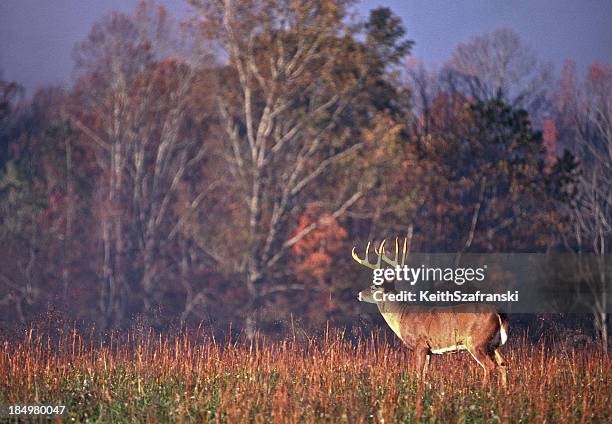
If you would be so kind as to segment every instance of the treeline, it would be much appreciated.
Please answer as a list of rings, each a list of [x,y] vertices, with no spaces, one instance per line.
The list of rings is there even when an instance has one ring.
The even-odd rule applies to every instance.
[[[386,8],[373,9],[367,18],[354,17],[351,1],[192,1],[192,13],[180,23],[163,8],[143,1],[132,14],[112,13],[95,24],[86,39],[75,47],[75,80],[69,91],[48,86],[24,101],[17,83],[0,82],[0,313],[4,321],[28,322],[43,311],[57,310],[69,318],[96,323],[101,328],[127,325],[138,317],[160,327],[170,322],[203,322],[226,326],[230,321],[249,331],[283,325],[293,316],[314,326],[328,321],[342,325],[355,318],[358,267],[351,264],[350,247],[367,240],[411,233],[413,252],[543,252],[554,248],[596,254],[605,261],[611,239],[612,121],[612,70],[604,65],[592,65],[583,79],[569,62],[558,77],[512,31],[501,29],[458,45],[450,61],[440,69],[429,69],[409,56],[412,45],[399,18]],[[595,326],[605,340],[606,301],[594,306]]]

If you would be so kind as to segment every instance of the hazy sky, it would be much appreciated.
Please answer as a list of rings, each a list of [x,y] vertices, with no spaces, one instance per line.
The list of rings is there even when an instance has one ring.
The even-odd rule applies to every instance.
[[[414,55],[428,63],[442,64],[449,57],[455,45],[474,34],[487,32],[503,26],[514,29],[541,57],[559,67],[566,58],[574,59],[582,69],[594,61],[612,64],[612,0],[451,0],[447,1],[425,0],[363,0],[358,9],[365,14],[369,9],[381,5],[388,6],[403,18],[409,37],[415,41]],[[131,11],[137,0],[0,0],[0,67],[5,79],[16,80],[30,90],[40,85],[52,83],[68,83],[72,69],[72,50],[74,43],[84,38],[95,20],[112,10]],[[187,9],[185,0],[160,0],[172,11],[184,14]]]

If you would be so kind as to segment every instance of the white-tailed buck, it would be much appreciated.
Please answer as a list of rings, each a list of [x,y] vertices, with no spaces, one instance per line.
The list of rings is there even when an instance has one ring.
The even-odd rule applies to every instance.
[[[507,373],[505,361],[497,349],[506,342],[508,333],[508,321],[506,315],[498,312],[493,306],[484,304],[466,304],[454,306],[434,306],[412,305],[401,302],[384,300],[389,297],[381,295],[395,292],[395,282],[384,282],[381,286],[374,285],[359,293],[359,300],[376,304],[383,317],[389,326],[408,348],[415,350],[417,371],[425,378],[431,354],[441,354],[467,350],[484,371],[484,381],[487,382],[490,372],[496,370],[500,373],[503,385],[507,386]],[[396,239],[394,260],[385,255],[384,240],[376,250],[377,262],[369,262],[369,242],[364,259],[358,258],[354,247],[351,254],[357,262],[371,269],[378,269],[389,265],[403,268],[406,257],[406,240],[399,260],[400,250]]]

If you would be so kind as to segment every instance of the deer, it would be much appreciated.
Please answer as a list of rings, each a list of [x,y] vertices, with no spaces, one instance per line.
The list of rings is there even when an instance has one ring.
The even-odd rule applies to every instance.
[[[413,350],[416,356],[415,365],[419,377],[425,382],[432,354],[443,354],[467,351],[483,370],[483,384],[487,385],[491,372],[497,370],[501,377],[503,388],[507,387],[507,373],[506,362],[498,350],[508,339],[508,322],[507,315],[499,312],[492,305],[484,304],[463,304],[452,306],[438,306],[412,305],[404,302],[390,301],[383,294],[397,293],[394,281],[386,281],[379,285],[373,285],[369,288],[359,292],[358,299],[364,302],[376,304],[380,313],[390,328],[409,350]],[[376,262],[369,262],[370,241],[367,245],[364,258],[360,258],[353,246],[352,253],[353,259],[360,264],[373,270],[390,265],[395,268],[404,268],[407,251],[407,239],[404,239],[401,261],[397,238],[395,244],[395,260],[388,257],[384,251],[385,239],[373,250],[377,256]]]

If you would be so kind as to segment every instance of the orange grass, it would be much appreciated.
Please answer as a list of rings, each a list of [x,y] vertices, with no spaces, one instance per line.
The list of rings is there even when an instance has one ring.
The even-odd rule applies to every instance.
[[[271,341],[265,338],[218,341],[203,332],[166,336],[152,333],[114,333],[101,342],[86,341],[75,331],[53,339],[31,329],[22,339],[4,342],[0,359],[1,405],[26,404],[66,405],[65,421],[90,422],[371,422],[611,422],[611,368],[609,358],[598,352],[558,350],[529,345],[525,340],[513,340],[502,350],[509,364],[509,389],[505,392],[495,381],[488,387],[482,385],[480,370],[467,354],[435,356],[430,367],[430,385],[419,384],[411,367],[413,357],[394,340],[385,338],[385,333],[375,333],[351,340],[340,331],[326,332],[323,336],[304,341],[292,339]]]

